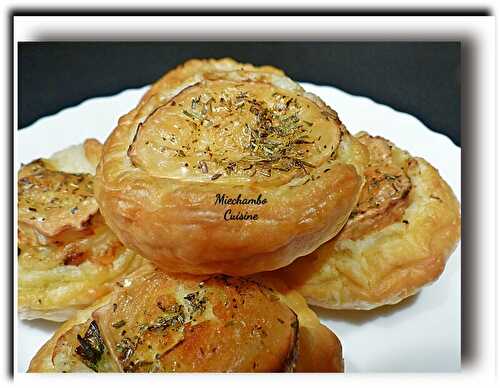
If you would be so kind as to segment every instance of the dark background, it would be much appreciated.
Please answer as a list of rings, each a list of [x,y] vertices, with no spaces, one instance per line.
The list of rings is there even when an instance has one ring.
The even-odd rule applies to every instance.
[[[191,58],[217,58],[229,56],[242,62],[249,62],[257,65],[270,64],[281,68],[295,80],[335,86],[351,94],[362,95],[415,116],[431,129],[448,135],[456,144],[460,146],[460,43],[456,42],[163,42],[41,43],[19,43],[18,52],[19,99],[18,104],[19,129],[28,126],[37,119],[96,96],[112,95],[124,89],[142,86],[153,82],[169,69]]]

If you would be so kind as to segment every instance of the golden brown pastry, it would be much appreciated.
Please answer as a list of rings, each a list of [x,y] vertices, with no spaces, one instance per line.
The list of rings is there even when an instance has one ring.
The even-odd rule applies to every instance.
[[[444,269],[448,257],[454,249],[460,237],[460,214],[459,205],[451,189],[440,176],[437,170],[424,160],[410,155],[385,139],[361,133],[356,136],[369,149],[370,163],[365,169],[365,183],[358,203],[342,231],[334,238],[312,253],[275,273],[291,287],[301,293],[311,304],[333,309],[370,309],[386,304],[394,304],[416,293],[424,286],[437,279]]]
[[[240,64],[230,59],[201,61],[196,59],[168,73],[151,88],[134,110],[122,117],[105,144],[102,158],[97,171],[96,196],[107,223],[123,242],[168,272],[182,272],[202,274],[219,273],[242,275],[279,268],[312,251],[338,233],[356,202],[362,183],[360,167],[366,162],[365,148],[344,128],[335,112],[314,95],[307,92],[277,69]]]
[[[267,281],[263,278],[234,278],[223,275],[181,275],[173,277],[146,264],[135,273],[125,277],[118,283],[114,291],[88,308],[78,312],[74,318],[66,322],[39,351],[30,363],[29,372],[265,372],[318,371],[339,372],[343,370],[342,349],[336,336],[319,322],[300,295],[289,290],[285,295],[269,287],[274,281]]]
[[[143,261],[140,257],[124,247],[113,233],[105,224],[93,194],[93,186],[95,167],[100,155],[102,145],[94,139],[89,139],[82,145],[71,147],[55,154],[49,159],[39,159],[21,167],[18,176],[18,306],[19,316],[23,319],[42,318],[57,321],[64,321],[78,308],[86,307],[105,294],[110,291],[110,283],[119,276],[136,268]]]

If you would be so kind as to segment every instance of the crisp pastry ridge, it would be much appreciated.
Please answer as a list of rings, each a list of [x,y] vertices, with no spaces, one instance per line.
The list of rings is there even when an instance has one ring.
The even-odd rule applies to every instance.
[[[342,349],[338,337],[322,325],[299,294],[289,290],[278,280],[264,277],[254,278],[235,278],[224,275],[179,275],[175,277],[146,264],[133,273],[125,276],[116,284],[114,290],[92,306],[79,312],[59,328],[51,339],[40,349],[31,362],[28,372],[287,372],[343,372]]]
[[[96,164],[100,157],[102,145],[96,139],[88,139],[83,143],[58,152],[48,159],[39,159],[21,167],[18,176],[18,311],[21,319],[33,319],[40,318],[56,321],[63,321],[70,317],[77,309],[87,306],[111,290],[110,282],[141,264],[143,259],[130,250],[126,249],[106,225],[93,195],[93,183]]]
[[[356,135],[363,144],[368,147],[370,154],[370,163],[365,169],[365,184],[358,203],[342,231],[334,238],[309,255],[297,260],[291,265],[275,273],[292,288],[300,292],[310,304],[332,309],[370,309],[387,304],[394,304],[415,293],[438,278],[443,271],[447,260],[455,248],[460,237],[460,206],[451,189],[435,168],[422,158],[413,157],[384,138],[371,136],[363,132]]]
[[[345,128],[334,111],[315,96],[305,91],[278,69],[241,64],[227,58],[220,60],[192,60],[168,73],[152,86],[135,109],[123,116],[105,144],[102,158],[97,170],[96,196],[107,223],[124,243],[168,272],[182,272],[202,274],[217,273],[243,275],[279,268],[312,251],[338,233],[355,204],[362,185],[362,169],[367,157],[365,149]],[[238,203],[229,208],[217,202],[217,198],[233,200],[240,198],[254,199],[260,196],[267,204],[257,207]],[[225,219],[228,210],[240,220]]]

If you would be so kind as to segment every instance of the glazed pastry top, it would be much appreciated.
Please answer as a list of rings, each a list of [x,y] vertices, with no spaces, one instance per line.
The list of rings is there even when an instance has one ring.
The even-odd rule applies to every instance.
[[[140,124],[128,153],[134,166],[146,170],[150,174],[158,177],[175,178],[192,181],[217,181],[236,184],[256,180],[262,181],[283,180],[288,181],[316,166],[325,165],[335,154],[340,138],[340,128],[334,123],[336,115],[321,108],[313,101],[293,90],[286,90],[265,83],[224,80],[206,80],[185,89],[165,104],[158,107]]]

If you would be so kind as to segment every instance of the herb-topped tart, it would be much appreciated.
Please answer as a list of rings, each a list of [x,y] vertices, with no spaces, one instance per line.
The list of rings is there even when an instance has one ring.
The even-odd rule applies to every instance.
[[[230,59],[201,61],[193,60],[168,73],[154,85],[134,110],[122,117],[106,142],[97,175],[96,196],[107,223],[123,242],[169,272],[247,274],[279,268],[308,253],[336,235],[345,223],[358,198],[362,183],[362,168],[367,158],[366,149],[346,130],[335,112],[314,95],[307,92],[277,69],[240,64]]]
[[[402,150],[386,139],[362,132],[355,136],[369,149],[370,161],[365,170],[365,183],[357,205],[343,229],[337,236],[312,253],[279,270],[276,275],[286,281],[288,285],[302,294],[311,304],[334,309],[370,309],[386,304],[394,304],[418,292],[421,288],[437,279],[443,271],[447,260],[460,238],[460,206],[453,192],[434,167],[422,158],[414,157]]]
[[[95,166],[100,155],[102,145],[92,138],[79,145],[73,146],[58,152],[48,159],[38,159],[21,167],[18,173],[18,303],[19,316],[23,319],[31,319],[40,318],[57,321],[63,321],[70,317],[77,309],[86,307],[111,290],[110,284],[118,277],[135,269],[142,263],[143,259],[131,250],[127,250],[105,223],[93,194]]]
[[[341,345],[335,334],[321,324],[300,295],[288,289],[274,279],[261,277],[252,279],[231,277],[224,275],[184,276],[171,276],[146,264],[134,273],[126,276],[116,283],[114,291],[88,308],[80,311],[70,320],[60,327],[54,335],[39,351],[31,362],[29,372],[273,372],[311,371],[341,372],[343,368]]]

